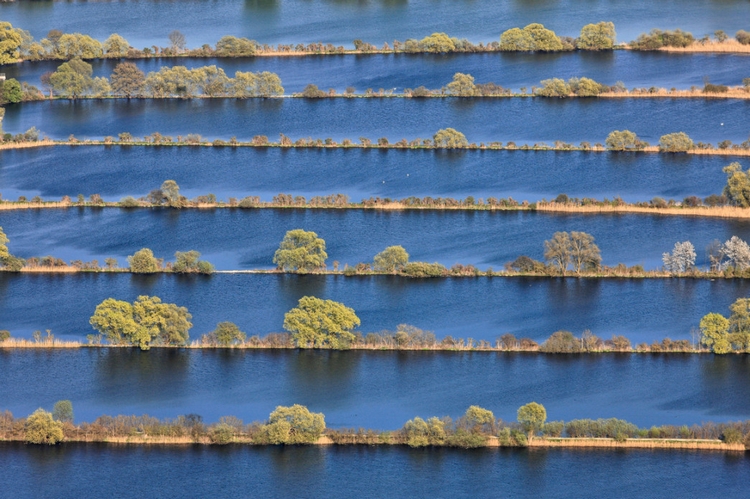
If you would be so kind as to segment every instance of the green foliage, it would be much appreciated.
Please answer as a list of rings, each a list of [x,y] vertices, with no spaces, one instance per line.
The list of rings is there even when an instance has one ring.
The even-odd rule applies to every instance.
[[[325,250],[326,246],[325,241],[314,232],[296,229],[287,232],[273,258],[273,263],[277,265],[279,269],[287,271],[307,272],[319,269],[325,267],[325,261],[328,256]]]
[[[139,296],[134,304],[109,298],[97,306],[94,314],[90,319],[90,323],[95,330],[102,334],[112,343],[137,345],[143,350],[148,350],[155,340],[162,344],[173,345],[183,345],[187,343],[189,336],[189,329],[193,326],[190,321],[192,317],[185,307],[179,307],[174,304],[162,303],[158,297]]]
[[[307,98],[323,98],[327,97],[327,93],[318,89],[317,85],[311,84],[306,85],[301,94],[302,97]]]
[[[595,24],[588,24],[581,29],[580,36],[576,41],[576,48],[583,50],[612,50],[614,46],[616,36],[614,23],[610,22],[602,22]]]
[[[442,277],[447,275],[448,271],[446,267],[440,263],[410,262],[403,267],[403,274],[415,278],[427,278]]]
[[[239,38],[232,36],[224,36],[217,42],[215,52],[217,56],[224,57],[247,57],[255,55],[257,43],[255,41],[244,38]]]
[[[490,433],[495,422],[494,414],[489,410],[473,405],[468,408],[463,418],[462,424],[465,424],[468,430],[474,433]]]
[[[743,207],[750,207],[750,170],[746,171],[742,171],[742,165],[738,162],[734,162],[723,168],[723,172],[727,174],[727,184],[723,190],[723,194],[732,205]]]
[[[23,100],[24,94],[20,83],[15,79],[11,78],[4,81],[0,89],[0,105],[7,103],[18,103]]]
[[[683,132],[679,132],[675,133],[667,134],[660,138],[659,147],[660,151],[676,153],[677,152],[686,152],[694,147],[694,144],[688,135]]]
[[[617,151],[631,150],[637,148],[639,140],[636,134],[628,130],[620,131],[616,130],[611,132],[606,139],[605,142],[607,149]]]
[[[102,47],[104,53],[107,57],[118,58],[126,56],[130,47],[126,39],[118,34],[114,33],[106,39]]]
[[[561,40],[553,31],[546,29],[543,25],[534,23],[528,25],[522,29],[517,28],[513,28],[502,33],[500,40],[500,50],[505,51],[560,51],[565,49]]]
[[[175,255],[176,261],[172,267],[172,271],[176,273],[196,273],[209,274],[213,273],[214,269],[213,265],[204,260],[200,260],[199,258],[201,254],[198,251],[192,250],[187,252],[176,252]]]
[[[313,297],[305,297],[300,298],[297,306],[285,314],[283,326],[285,330],[291,333],[294,341],[300,348],[325,348],[342,349],[347,347],[355,337],[352,330],[360,325],[360,320],[352,309],[340,303],[330,300],[323,300]]]
[[[637,50],[657,50],[663,47],[674,47],[683,48],[692,44],[695,40],[692,34],[682,31],[678,29],[674,31],[663,31],[655,29],[648,34],[642,34],[634,41],[629,44],[632,49]]]
[[[729,341],[729,321],[719,313],[709,313],[701,319],[700,323],[701,339],[701,343],[712,349],[715,354],[725,354],[731,352],[731,345]]]
[[[288,445],[297,444],[311,444],[316,442],[320,437],[325,429],[324,415],[320,413],[312,413],[304,406],[296,404],[290,407],[278,406],[270,415],[268,424],[264,425],[257,439],[258,443],[277,444],[284,444]]]
[[[241,343],[245,341],[246,337],[246,333],[242,332],[237,325],[231,322],[219,322],[216,327],[215,330],[209,333],[209,339],[222,346],[229,346],[236,343]]]
[[[593,420],[589,419],[572,420],[565,424],[565,431],[570,438],[613,438],[621,441],[628,437],[637,437],[639,434],[639,428],[633,424],[626,421],[614,418]]]
[[[0,330],[0,342],[3,342],[11,338],[11,334],[10,331],[6,330]]]
[[[378,271],[393,273],[400,271],[408,264],[409,255],[401,245],[388,247],[374,257],[374,269]]]
[[[456,50],[455,42],[446,33],[434,33],[424,38],[419,43],[421,49],[427,52],[434,53],[448,53]]]
[[[159,260],[155,258],[152,251],[148,248],[144,248],[134,253],[136,254],[127,257],[128,264],[132,273],[155,273],[159,271],[161,266]]]
[[[532,437],[541,431],[546,420],[547,416],[544,406],[535,402],[530,403],[520,407],[517,412],[517,420],[523,427],[530,437]]]
[[[103,49],[100,42],[87,35],[83,35],[79,33],[72,34],[63,34],[59,39],[56,45],[56,54],[58,58],[67,60],[76,58],[85,59],[101,58],[103,54]]]
[[[228,444],[232,442],[234,438],[234,428],[226,423],[221,423],[211,428],[208,435],[211,443],[219,445],[224,445]]]
[[[113,95],[124,96],[128,98],[141,95],[145,84],[145,74],[133,62],[122,62],[115,67],[110,78],[110,83]]]
[[[546,353],[578,353],[584,350],[583,348],[581,340],[577,338],[570,331],[557,331],[550,336],[539,348],[540,351]]]
[[[55,403],[53,409],[52,415],[54,420],[64,423],[67,422],[73,422],[74,417],[73,408],[72,404],[70,400],[60,400]]]
[[[21,30],[14,29],[11,23],[0,21],[0,65],[15,63],[18,59],[20,55],[19,49],[23,40]]]
[[[608,90],[608,87],[586,77],[582,77],[580,78],[571,78],[568,83],[572,93],[580,97],[594,97]]]
[[[28,417],[25,424],[25,440],[27,443],[41,445],[54,445],[62,441],[64,437],[62,423],[54,420],[52,414],[40,408]]]
[[[14,272],[19,272],[25,263],[25,261],[10,254],[7,244],[9,243],[9,239],[0,226],[0,263],[6,270]]]
[[[555,97],[564,98],[569,96],[572,92],[570,85],[563,80],[558,78],[554,78],[541,81],[541,87],[535,89],[535,95],[546,97]]]
[[[453,78],[452,82],[447,85],[446,87],[448,94],[456,96],[474,96],[476,92],[476,87],[474,83],[474,77],[469,74],[456,73]]]
[[[453,149],[458,148],[466,148],[469,144],[464,134],[452,128],[446,128],[438,131],[433,137],[434,145],[437,148]]]
[[[54,92],[64,97],[75,98],[80,97],[92,91],[94,84],[94,79],[92,78],[93,70],[91,65],[79,59],[73,59],[60,65],[57,70],[50,75],[50,83]]]

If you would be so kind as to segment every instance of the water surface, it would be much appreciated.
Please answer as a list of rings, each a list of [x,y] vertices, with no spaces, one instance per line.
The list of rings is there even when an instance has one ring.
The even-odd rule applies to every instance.
[[[710,156],[621,153],[594,153],[511,151],[460,151],[449,152],[415,150],[203,148],[189,147],[59,147],[0,151],[0,192],[5,200],[39,195],[46,199],[58,199],[65,196],[100,194],[106,199],[115,201],[127,195],[139,197],[160,186],[165,179],[175,179],[180,186],[182,194],[191,198],[211,193],[224,200],[255,194],[268,201],[281,192],[308,197],[342,192],[356,202],[371,197],[405,198],[410,196],[498,198],[535,201],[544,198],[551,199],[562,193],[575,197],[613,198],[619,196],[630,202],[649,200],[656,196],[679,200],[692,195],[703,197],[720,192],[726,181],[722,168],[737,159],[746,169],[750,164],[746,159]]]
[[[35,127],[51,138],[66,139],[72,134],[79,138],[100,138],[125,132],[140,136],[157,132],[174,137],[195,133],[210,139],[235,137],[245,141],[256,135],[265,135],[276,141],[281,133],[296,139],[301,137],[330,138],[334,140],[387,137],[392,143],[402,139],[431,138],[437,130],[450,127],[462,131],[470,142],[514,141],[520,144],[552,141],[603,143],[612,130],[629,129],[648,142],[656,144],[662,134],[684,131],[696,141],[716,142],[728,139],[738,143],[747,139],[750,130],[746,117],[750,107],[750,100],[702,99],[541,99],[523,98],[501,99],[337,99],[264,99],[126,100],[52,101],[33,102],[7,107],[3,126],[6,131],[16,133]]]
[[[750,284],[745,280],[650,280],[630,279],[458,278],[418,280],[381,276],[371,277],[223,274],[208,277],[167,275],[143,276],[123,274],[33,275],[2,274],[0,278],[0,324],[18,337],[30,337],[33,331],[50,329],[59,338],[83,340],[93,331],[88,322],[97,305],[107,298],[133,301],[140,295],[153,295],[188,308],[193,316],[192,339],[212,330],[219,321],[232,321],[250,335],[282,331],[284,313],[296,306],[300,297],[311,296],[342,302],[354,309],[360,318],[362,333],[394,329],[399,323],[411,324],[433,332],[441,338],[447,335],[491,341],[506,333],[541,341],[557,330],[565,329],[580,334],[585,328],[606,339],[615,334],[625,335],[635,342],[652,342],[667,337],[690,340],[702,317],[709,312],[728,313],[728,308],[736,299],[749,296]]]
[[[189,495],[229,498],[259,495],[282,498],[301,495],[313,497],[437,497],[487,497],[499,495],[511,498],[563,497],[654,498],[680,498],[692,495],[709,496],[719,493],[728,497],[742,497],[749,477],[747,460],[743,455],[684,451],[596,451],[579,449],[458,451],[453,449],[415,450],[404,448],[324,448],[302,447],[285,448],[213,447],[127,447],[69,444],[53,448],[29,447],[22,444],[0,443],[0,454],[7,459],[7,472],[0,477],[0,485],[18,498],[73,496],[84,498],[101,497],[117,489],[119,497],[138,497],[180,498]],[[143,461],[148,461],[150,470],[161,478],[157,481],[131,479],[143,472]],[[570,472],[585,469],[585,473]]]
[[[168,35],[174,28],[183,32],[189,47],[198,47],[206,43],[213,45],[223,35],[243,36],[268,44],[324,42],[351,47],[353,39],[358,38],[380,45],[395,39],[421,38],[439,30],[477,43],[498,40],[501,32],[513,27],[541,22],[561,36],[577,37],[584,24],[605,21],[615,22],[619,41],[629,41],[656,27],[664,29],[682,28],[699,37],[721,28],[731,35],[740,29],[747,29],[746,21],[750,16],[750,6],[742,0],[685,0],[678,3],[661,0],[655,2],[618,0],[585,2],[570,0],[509,0],[501,2],[489,0],[430,0],[426,1],[388,0],[359,1],[355,0],[218,0],[212,1],[190,0],[186,1],[90,1],[42,2],[22,1],[0,4],[0,17],[31,32],[34,37],[41,38],[52,28],[68,32],[84,32],[102,41],[113,32],[121,33],[134,47],[169,46]]]

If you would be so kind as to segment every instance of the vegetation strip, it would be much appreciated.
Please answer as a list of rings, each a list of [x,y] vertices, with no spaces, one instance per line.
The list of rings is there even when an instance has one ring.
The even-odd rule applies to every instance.
[[[51,413],[41,408],[26,418],[15,418],[8,410],[0,414],[0,441],[20,441],[35,445],[54,445],[64,442],[100,442],[120,444],[291,445],[406,445],[413,448],[426,447],[480,448],[487,447],[573,447],[693,449],[743,452],[750,447],[750,421],[686,426],[662,425],[645,429],[620,419],[556,421],[547,422],[547,412],[543,405],[533,402],[520,407],[517,412],[517,422],[507,422],[496,418],[492,412],[478,406],[470,406],[465,414],[455,420],[449,417],[415,418],[406,422],[402,428],[394,431],[339,429],[326,428],[324,414],[310,412],[306,406],[277,406],[267,421],[248,424],[233,416],[223,417],[216,424],[205,424],[200,415],[190,414],[163,420],[147,416],[101,416],[91,423],[73,424],[73,404],[68,400],[59,400]]]
[[[750,52],[750,33],[743,30],[738,31],[733,40],[721,29],[698,40],[691,34],[680,30],[666,31],[655,29],[627,44],[617,44],[615,26],[611,21],[584,25],[577,38],[561,37],[541,24],[533,23],[522,28],[514,27],[503,32],[498,41],[476,44],[439,32],[420,39],[394,40],[390,45],[387,41],[380,47],[359,39],[353,41],[354,50],[331,44],[316,43],[280,44],[275,47],[245,38],[224,35],[212,48],[208,43],[197,49],[187,49],[186,36],[177,30],[169,33],[169,47],[152,46],[140,50],[130,46],[126,39],[116,33],[109,36],[103,43],[87,35],[79,33],[66,33],[53,29],[43,39],[36,41],[26,30],[15,28],[8,22],[0,22],[0,65],[23,61],[114,58],[219,57],[296,56],[312,55],[389,54],[508,52],[539,52],[594,51],[624,49],[640,51],[667,50],[689,52]]]

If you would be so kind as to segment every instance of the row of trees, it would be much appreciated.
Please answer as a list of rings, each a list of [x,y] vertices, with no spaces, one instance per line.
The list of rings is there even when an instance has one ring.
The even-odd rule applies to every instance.
[[[103,97],[108,96],[165,98],[170,97],[190,98],[195,96],[247,98],[252,97],[267,97],[283,95],[284,91],[279,77],[275,73],[265,72],[257,73],[236,71],[234,78],[227,77],[223,69],[212,66],[190,69],[183,66],[163,67],[157,72],[151,72],[147,75],[131,62],[122,62],[115,67],[109,79],[102,77],[92,77],[93,71],[90,64],[80,59],[74,59],[60,65],[56,71],[42,76],[42,83],[52,94],[73,99],[86,96]]]
[[[628,130],[617,130],[610,132],[605,141],[606,148],[614,151],[643,150],[651,145],[647,142],[640,140],[636,134]],[[660,151],[672,153],[686,152],[697,147],[690,137],[683,132],[664,134],[660,138],[658,146]],[[750,140],[747,144],[750,145]]]
[[[541,24],[536,23],[530,24],[523,28],[513,28],[503,32],[500,38],[499,51],[539,51],[548,52],[570,50],[610,50],[614,49],[616,36],[614,24],[610,22],[601,22],[596,24],[588,24],[582,28],[579,38],[559,37],[551,30],[547,29]]]

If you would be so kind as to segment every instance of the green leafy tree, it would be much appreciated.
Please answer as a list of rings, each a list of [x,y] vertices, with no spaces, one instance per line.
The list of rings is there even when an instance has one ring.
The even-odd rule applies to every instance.
[[[588,24],[581,29],[580,36],[576,41],[576,48],[583,50],[612,50],[615,44],[616,35],[615,30],[615,25],[611,22],[601,22],[596,24]]]
[[[17,272],[21,270],[25,262],[24,260],[16,257],[11,254],[7,246],[9,239],[0,226],[0,263],[7,270]]]
[[[399,245],[400,246],[391,246],[379,253],[374,258],[374,267],[377,271],[394,273],[403,269],[408,263],[409,259],[409,255],[403,247]]]
[[[102,46],[104,54],[108,57],[117,58],[126,56],[130,47],[126,39],[115,33],[107,38]]]
[[[541,431],[546,420],[547,416],[544,406],[535,402],[530,403],[520,407],[517,412],[517,419],[527,433],[530,439]]]
[[[74,418],[73,408],[72,404],[70,400],[59,400],[54,405],[52,414],[55,421],[58,421],[63,423],[68,422],[72,423]]]
[[[111,342],[117,344],[131,344],[139,346],[143,350],[148,350],[156,338],[163,344],[172,345],[182,345],[187,343],[189,336],[189,329],[193,326],[190,321],[192,317],[185,307],[179,307],[174,304],[162,303],[158,297],[141,296],[132,304],[127,302],[111,299],[104,300],[96,309],[94,314],[90,319],[90,324]]]
[[[723,172],[727,174],[727,183],[723,190],[723,193],[732,205],[743,207],[750,207],[750,170],[746,171],[742,171],[742,165],[738,162],[734,162],[723,168]]]
[[[330,300],[324,300],[307,296],[300,299],[297,306],[285,314],[283,326],[292,336],[298,347],[305,348],[325,348],[342,349],[348,346],[355,337],[352,330],[360,325],[360,320],[352,309],[340,303]]]
[[[489,410],[473,405],[468,408],[463,418],[470,431],[474,433],[490,433],[495,422],[494,414]]]
[[[11,23],[0,21],[0,65],[16,63],[20,56],[20,49],[23,39],[20,30],[14,29]]]
[[[123,96],[128,98],[141,95],[143,91],[145,83],[145,74],[133,62],[122,62],[115,67],[110,78],[110,84],[114,95]]]
[[[715,354],[725,354],[731,352],[731,345],[729,339],[729,321],[719,313],[709,313],[701,319],[700,323],[701,339],[701,343],[712,349]]]
[[[246,337],[246,333],[242,332],[237,325],[231,322],[219,322],[216,327],[215,330],[209,333],[215,340],[216,343],[222,346],[229,346],[236,343],[241,343],[245,341]]]
[[[172,271],[176,273],[201,273],[208,274],[213,272],[214,268],[209,262],[199,259],[201,254],[198,251],[193,250],[186,252],[175,252],[176,263],[172,267]]]
[[[230,78],[227,77],[223,69],[217,67],[213,65],[192,70],[199,91],[204,95],[211,97],[223,96],[226,95],[230,84]]]
[[[527,25],[524,29],[513,28],[502,33],[500,40],[500,50],[507,51],[559,51],[564,49],[561,39],[552,31],[537,23]]]
[[[474,83],[474,77],[469,74],[456,73],[453,78],[452,82],[447,85],[447,90],[450,95],[461,96],[473,96],[476,92],[476,87]]]
[[[634,149],[639,144],[639,140],[636,134],[628,130],[620,131],[616,130],[611,132],[606,139],[605,142],[607,149],[617,151],[622,151]]]
[[[464,134],[452,128],[446,128],[438,131],[433,137],[433,141],[436,148],[444,148],[448,149],[461,148],[466,148],[469,144]]]
[[[54,420],[52,414],[40,408],[30,415],[26,420],[24,428],[25,432],[25,440],[27,443],[41,445],[54,445],[62,441],[64,436],[62,423]]]
[[[0,87],[0,106],[9,103],[13,104],[21,102],[23,100],[24,94],[21,84],[15,79],[11,78],[4,81]]]
[[[325,241],[314,232],[297,229],[287,232],[273,258],[273,263],[283,270],[288,271],[307,272],[319,269],[325,266],[325,261],[328,256],[325,250],[326,246]]]
[[[269,97],[283,95],[284,89],[281,84],[281,80],[277,74],[269,72],[262,72],[257,75],[257,80],[255,84],[255,92],[258,97]]]
[[[60,65],[57,70],[50,75],[50,83],[54,92],[64,97],[77,98],[87,94],[92,90],[94,83],[92,76],[93,70],[91,65],[79,59],[74,59]]]
[[[733,303],[730,307],[731,314],[729,318],[729,340],[735,348],[740,351],[747,351],[750,346],[750,299],[746,298],[740,298]]]
[[[244,38],[239,38],[232,36],[224,36],[217,42],[215,52],[217,56],[224,57],[247,57],[255,55],[257,43],[255,41]]]
[[[270,415],[268,424],[263,427],[259,436],[260,443],[279,444],[311,444],[316,442],[320,437],[325,429],[325,421],[323,413],[311,413],[307,407],[296,404],[290,407],[278,406]]]
[[[584,77],[581,78],[571,78],[568,83],[572,92],[580,97],[595,97],[606,91],[609,88],[591,79]]]
[[[59,58],[64,59],[73,59],[77,58],[84,59],[102,58],[103,52],[102,44],[97,40],[89,36],[78,33],[72,34],[63,34],[59,39],[56,45],[56,53]]]
[[[413,448],[420,447],[424,447],[429,445],[429,426],[421,417],[415,417],[415,418],[406,422],[402,430],[406,438],[406,444]]]
[[[448,53],[456,50],[455,43],[446,33],[434,33],[424,38],[419,42],[420,48],[427,52],[434,53]]]
[[[688,135],[683,132],[679,132],[663,135],[660,139],[659,145],[660,151],[673,153],[682,152],[686,152],[694,147],[694,144]]]
[[[127,257],[128,264],[132,273],[155,273],[159,271],[161,267],[160,262],[157,258],[155,258],[152,251],[148,248],[144,248],[134,253],[136,254]]]
[[[564,98],[569,97],[572,92],[570,85],[563,80],[558,78],[554,78],[541,81],[541,87],[535,89],[535,95],[546,97],[553,97]]]

